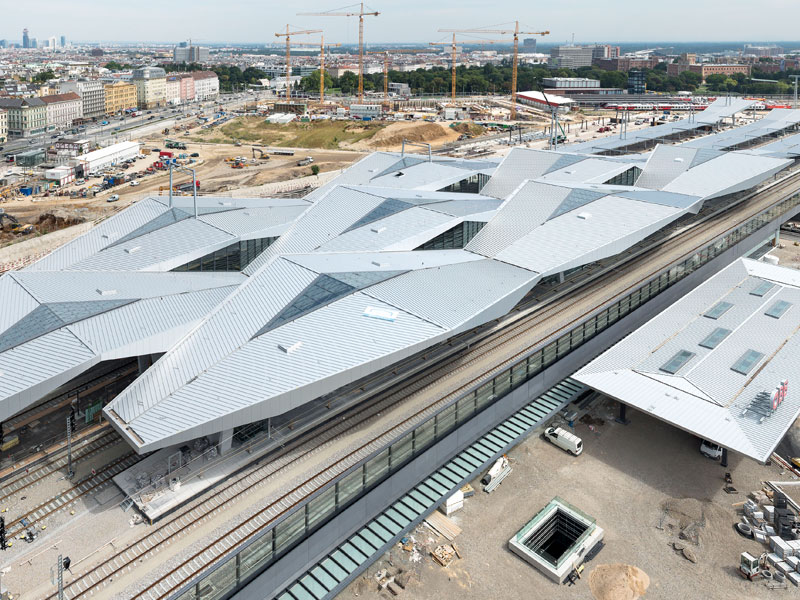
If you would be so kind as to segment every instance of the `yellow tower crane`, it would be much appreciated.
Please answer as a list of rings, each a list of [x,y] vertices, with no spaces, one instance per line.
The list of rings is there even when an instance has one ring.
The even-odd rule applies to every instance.
[[[473,33],[500,35],[513,35],[513,55],[512,72],[511,103],[512,103],[510,116],[511,120],[516,119],[517,76],[518,54],[518,37],[520,34],[527,35],[548,35],[550,31],[532,32],[519,30],[519,21],[514,21],[514,29],[459,29],[440,29],[439,32],[469,33]]]
[[[376,11],[368,12],[364,12],[364,3],[362,2],[353,6],[359,6],[359,12],[340,12],[336,11],[320,12],[302,12],[297,14],[301,16],[332,16],[351,17],[355,16],[359,17],[359,67],[358,90],[358,100],[360,104],[363,103],[363,67],[364,47],[363,42],[364,20],[364,16],[378,16],[380,13]]]
[[[285,37],[286,43],[286,97],[288,102],[291,96],[291,69],[290,56],[291,40],[292,36],[300,35],[304,35],[316,33],[322,33],[322,30],[306,30],[290,31],[289,28],[290,27],[287,23],[285,33],[275,33],[275,37]]]
[[[425,53],[425,50],[406,50],[401,49],[397,50],[389,50],[370,52],[366,52],[369,54],[384,55],[383,76],[384,100],[384,106],[389,106],[388,93],[388,73],[390,61],[390,54],[408,54]]]
[[[320,104],[324,104],[324,86],[325,64],[325,50],[334,47],[340,47],[341,43],[329,44],[324,44],[324,36],[321,36],[319,45],[320,49]],[[292,45],[307,47],[316,47],[317,43],[295,43]]]
[[[454,32],[452,42],[430,42],[429,45],[434,46],[451,46],[451,98],[454,102],[456,98],[456,70],[458,46],[455,33]],[[472,44],[494,44],[496,41],[484,40],[470,40],[462,42],[462,46],[467,43]]]

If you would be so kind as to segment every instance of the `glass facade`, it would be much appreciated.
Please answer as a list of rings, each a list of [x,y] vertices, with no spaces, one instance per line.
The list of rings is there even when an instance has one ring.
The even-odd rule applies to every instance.
[[[478,194],[489,180],[490,176],[482,173],[478,173],[470,176],[460,181],[445,187],[437,191],[444,192],[469,193]]]
[[[638,167],[634,166],[629,169],[619,174],[605,182],[605,184],[612,185],[620,185],[633,186],[643,170]]]
[[[191,272],[202,271],[240,271],[246,267],[259,255],[278,239],[278,237],[270,237],[237,242],[207,255],[173,269],[173,271],[187,271]]]
[[[628,295],[595,314],[554,340],[549,342],[469,392],[408,432],[372,457],[353,467],[321,488],[287,516],[277,517],[248,545],[238,550],[225,564],[206,573],[178,596],[178,600],[188,600],[201,597],[204,589],[213,589],[215,594],[230,594],[287,552],[297,543],[384,479],[502,396],[515,389],[615,323],[649,300],[706,264],[762,227],[800,204],[800,193],[755,216],[740,226],[683,261],[656,275]]]
[[[467,245],[484,226],[485,222],[464,221],[414,249],[418,250],[462,249]]]

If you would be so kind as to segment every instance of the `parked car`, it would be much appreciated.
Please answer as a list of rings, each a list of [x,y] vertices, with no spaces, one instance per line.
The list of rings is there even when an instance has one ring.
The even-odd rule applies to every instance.
[[[107,200],[107,202],[115,202],[119,200],[119,196],[118,194],[114,194],[110,196],[109,196]]]
[[[130,186],[138,186],[139,184],[139,182],[135,180],[134,180],[130,182]]]
[[[560,427],[550,427],[545,430],[543,436],[549,441],[560,448],[573,455],[577,456],[581,454],[583,449],[582,440],[577,436]]]
[[[701,454],[713,460],[719,460],[722,455],[722,448],[716,444],[705,440],[701,440],[700,450]]]

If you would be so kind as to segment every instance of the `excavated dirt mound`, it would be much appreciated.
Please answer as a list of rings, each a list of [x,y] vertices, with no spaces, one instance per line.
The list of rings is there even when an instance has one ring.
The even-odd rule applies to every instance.
[[[404,140],[415,142],[437,143],[457,138],[459,134],[450,128],[437,123],[394,123],[377,133],[368,141],[367,145],[372,148],[379,148],[400,146]]]
[[[636,600],[644,595],[650,583],[649,575],[635,566],[623,564],[611,564],[609,565],[599,565],[591,571],[589,578],[589,586],[595,600]]]

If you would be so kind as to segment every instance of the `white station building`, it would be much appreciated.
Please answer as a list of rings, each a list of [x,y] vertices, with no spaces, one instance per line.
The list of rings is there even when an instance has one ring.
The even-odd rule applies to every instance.
[[[506,315],[540,282],[623,252],[676,220],[759,184],[793,164],[791,158],[688,147],[659,146],[648,156],[608,157],[517,148],[500,163],[382,153],[368,155],[331,182],[300,199],[241,199],[201,197],[196,212],[191,198],[152,197],[135,204],[23,270],[0,276],[0,421],[13,416],[105,360],[151,356],[158,360],[104,407],[104,415],[139,454],[209,436],[229,436],[235,428],[283,415],[456,335]]]

